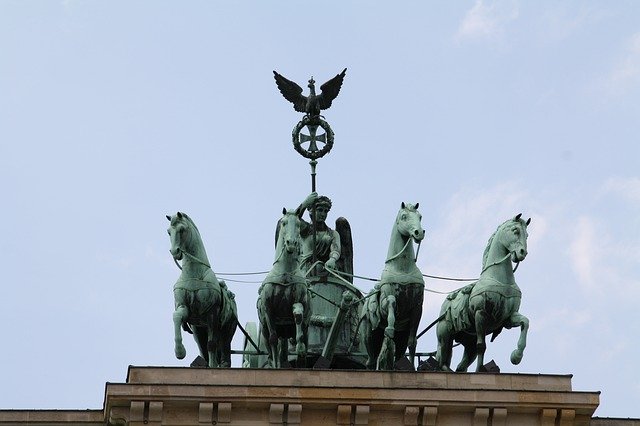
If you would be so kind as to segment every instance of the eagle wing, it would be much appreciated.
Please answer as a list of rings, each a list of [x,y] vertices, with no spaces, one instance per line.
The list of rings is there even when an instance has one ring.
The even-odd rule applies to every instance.
[[[321,87],[321,93],[318,97],[318,104],[321,110],[327,109],[331,106],[332,102],[338,95],[342,85],[347,69],[345,68],[341,73],[336,75],[335,77],[324,83]]]
[[[284,97],[284,98],[293,103],[294,109],[299,112],[306,112],[307,97],[302,95],[303,89],[296,83],[285,78],[274,70],[274,77],[278,88]]]

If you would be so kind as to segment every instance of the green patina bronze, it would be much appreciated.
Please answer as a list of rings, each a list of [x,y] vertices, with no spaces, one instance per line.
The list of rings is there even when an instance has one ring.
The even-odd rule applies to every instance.
[[[383,370],[393,369],[397,361],[401,359],[409,347],[410,361],[413,366],[417,342],[416,333],[421,318],[424,290],[424,279],[416,264],[416,257],[412,242],[419,243],[423,240],[425,233],[421,225],[421,215],[418,211],[419,204],[414,205],[402,203],[393,227],[387,257],[381,279],[366,299],[363,309],[360,330],[368,355],[367,368]]]
[[[301,269],[301,221],[296,210],[289,210],[283,209],[283,217],[279,220],[276,232],[276,241],[275,258],[272,268],[265,278],[259,292],[257,305],[263,340],[267,342],[268,356],[268,366],[272,368],[279,368],[288,366],[288,344],[287,339],[291,338],[295,340],[296,365],[303,368],[306,364],[307,334],[310,314],[308,289],[304,274]]]
[[[347,222],[345,227],[346,218],[335,226],[348,235],[342,235],[336,230],[331,229],[326,223],[327,216],[332,206],[331,200],[325,196],[319,196],[313,191],[301,204],[296,211],[302,222],[301,235],[303,239],[302,252],[302,265],[307,275],[314,277],[326,277],[327,273],[324,267],[335,270],[347,270],[352,273],[352,255],[350,247],[345,246],[346,252],[342,257],[342,240],[351,242],[350,229]],[[303,217],[305,210],[309,211],[311,223],[304,221]],[[319,262],[315,266],[313,262]]]
[[[465,372],[470,364],[477,358],[476,371],[484,371],[484,355],[486,348],[485,337],[493,332],[492,340],[505,328],[520,327],[521,331],[517,346],[511,355],[511,363],[518,364],[522,360],[530,320],[518,312],[521,300],[521,292],[515,281],[512,262],[518,263],[525,259],[527,252],[527,228],[531,219],[524,221],[519,213],[516,217],[501,224],[490,238],[484,252],[482,272],[478,281],[449,295],[443,303],[437,329],[438,346],[436,360],[441,370],[450,371],[453,341],[461,343],[464,347],[463,357],[455,371]]]
[[[314,79],[309,80],[310,96],[303,96],[301,87],[274,71],[274,77],[279,90],[297,111],[306,114],[293,130],[293,142],[295,150],[311,161],[311,194],[294,210],[285,210],[276,227],[275,244],[275,259],[258,292],[257,306],[260,328],[254,323],[247,324],[243,349],[243,366],[257,368],[309,367],[326,368],[413,369],[417,339],[433,326],[437,325],[437,368],[450,372],[453,341],[461,342],[466,350],[456,371],[465,371],[477,357],[479,371],[484,369],[485,336],[493,332],[493,339],[504,328],[521,327],[520,340],[510,359],[515,365],[522,360],[529,320],[518,312],[522,293],[515,282],[511,262],[521,262],[526,256],[527,224],[519,215],[501,225],[490,239],[483,258],[483,268],[479,280],[449,295],[443,304],[440,317],[417,336],[417,328],[421,318],[424,295],[424,278],[416,263],[415,243],[419,246],[425,234],[417,204],[402,203],[393,227],[384,269],[376,286],[366,297],[354,286],[353,247],[350,223],[340,216],[333,229],[325,222],[332,205],[330,198],[316,194],[316,160],[327,154],[333,145],[333,132],[319,112],[330,107],[340,90],[347,69],[321,86],[321,93],[316,95]],[[179,212],[170,219],[171,253],[182,272],[174,287],[175,305],[174,319],[176,356],[181,360],[185,355],[180,329],[193,333],[201,353],[209,367],[230,366],[231,340],[237,326],[237,310],[233,295],[212,271],[197,228],[186,214]],[[305,212],[309,214],[309,221],[303,219]],[[410,360],[404,359],[407,348]]]
[[[362,355],[352,355],[351,351],[362,353],[360,346],[353,347],[358,328],[358,319],[362,302],[353,302],[362,299],[362,294],[353,284],[353,247],[350,223],[343,217],[339,217],[335,223],[335,229],[330,228],[326,222],[332,203],[330,199],[312,192],[301,204],[297,210],[302,219],[305,210],[309,212],[310,222],[302,221],[303,255],[303,264],[312,297],[311,302],[312,313],[309,330],[309,348],[312,362],[322,355],[325,362],[337,368],[361,368],[363,361]],[[349,301],[346,308],[345,300]]]
[[[294,211],[285,211],[276,228],[276,251],[274,265],[261,286],[257,305],[261,333],[260,348],[269,352],[266,365],[275,368],[290,366],[288,353],[295,353],[295,366],[311,366],[321,355],[329,363],[341,368],[358,368],[362,362],[356,357],[345,356],[351,346],[357,331],[357,323],[360,303],[351,303],[363,297],[361,292],[352,285],[353,259],[350,227],[345,218],[339,218],[336,223],[337,230],[331,229],[325,222],[331,206],[331,199],[312,192]],[[263,366],[262,361],[249,355],[246,359],[248,365]],[[309,211],[311,222],[302,219],[305,211]],[[286,338],[296,339],[296,343],[287,347]],[[340,354],[333,359],[336,352]]]
[[[234,294],[227,289],[224,281],[219,281],[211,268],[199,231],[189,215],[179,212],[175,215],[166,217],[171,222],[168,229],[171,245],[170,251],[176,263],[181,268],[181,274],[174,286],[175,311],[173,316],[175,335],[175,354],[178,359],[182,359],[187,355],[182,340],[181,329],[193,334],[201,355],[210,367],[231,367],[231,342],[237,326],[237,310]],[[182,260],[182,267],[177,262]]]
[[[331,106],[332,102],[338,95],[346,73],[346,69],[322,85],[320,94],[316,94],[315,82],[312,76],[307,85],[310,91],[309,97],[302,95],[303,89],[296,83],[287,79],[275,71],[273,71],[277,86],[283,96],[292,103],[296,111],[305,113],[304,118],[293,128],[292,137],[295,150],[303,156],[313,161],[324,156],[331,150],[334,140],[334,134],[330,126],[320,115],[321,110],[327,109]],[[301,132],[305,126],[308,130],[308,135]],[[323,129],[325,133],[318,133],[319,128]]]

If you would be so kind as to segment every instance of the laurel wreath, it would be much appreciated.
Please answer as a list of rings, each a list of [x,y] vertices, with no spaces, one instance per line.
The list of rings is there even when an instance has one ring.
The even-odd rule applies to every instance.
[[[305,116],[294,128],[292,132],[292,139],[295,150],[301,155],[306,158],[313,160],[320,158],[329,153],[333,146],[334,140],[334,133],[328,123],[320,117],[313,117]],[[310,124],[317,124],[322,127],[326,134],[326,142],[323,148],[317,151],[308,151],[302,147],[299,136],[302,129]]]

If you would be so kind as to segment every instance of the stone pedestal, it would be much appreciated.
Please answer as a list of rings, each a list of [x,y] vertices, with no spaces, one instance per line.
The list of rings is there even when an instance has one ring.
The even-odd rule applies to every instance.
[[[571,376],[516,374],[435,373],[310,370],[217,369],[145,367],[130,367],[126,383],[107,383],[103,410],[67,411],[0,411],[0,424],[61,424],[92,425],[109,423],[115,425],[310,425],[456,425],[506,426],[511,425],[591,425],[592,416],[599,403],[599,392],[572,391]]]
[[[571,376],[507,374],[459,374],[403,372],[333,371],[288,370],[156,368],[130,367],[126,384],[108,383],[106,389],[105,414],[113,423],[128,422],[132,425],[198,425],[209,424],[250,425],[329,425],[483,425],[589,425],[600,398],[598,392],[576,392],[571,389]]]

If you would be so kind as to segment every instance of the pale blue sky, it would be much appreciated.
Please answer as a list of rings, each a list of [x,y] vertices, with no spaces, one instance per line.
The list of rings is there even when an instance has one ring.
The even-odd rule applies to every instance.
[[[124,381],[127,365],[188,365],[197,350],[188,338],[186,361],[175,360],[172,345],[172,286],[179,274],[168,252],[165,215],[181,210],[191,215],[201,230],[214,270],[230,272],[268,270],[273,258],[273,229],[283,206],[295,207],[310,191],[309,166],[291,147],[290,132],[300,117],[274,87],[272,69],[302,84],[312,75],[321,83],[348,66],[342,93],[325,115],[336,133],[334,150],[318,165],[318,189],[335,201],[329,220],[345,215],[353,228],[356,273],[378,277],[386,255],[389,231],[401,201],[420,202],[426,236],[418,261],[423,273],[463,277],[478,275],[485,242],[498,224],[517,213],[531,216],[529,255],[515,276],[524,293],[521,311],[532,323],[523,363],[515,367],[507,360],[519,333],[506,330],[487,350],[505,372],[574,374],[574,390],[602,391],[599,416],[640,417],[640,343],[640,148],[640,2],[583,1],[347,2],[300,2],[0,1],[0,179],[3,198],[0,258],[4,289],[0,304],[5,339],[0,350],[0,408],[100,408],[106,381]],[[228,283],[238,296],[240,321],[255,321],[256,284]],[[436,318],[443,297],[426,293],[423,324]],[[435,336],[429,333],[418,342],[421,352],[435,349]],[[440,291],[456,288],[445,282],[428,281],[427,286]]]

